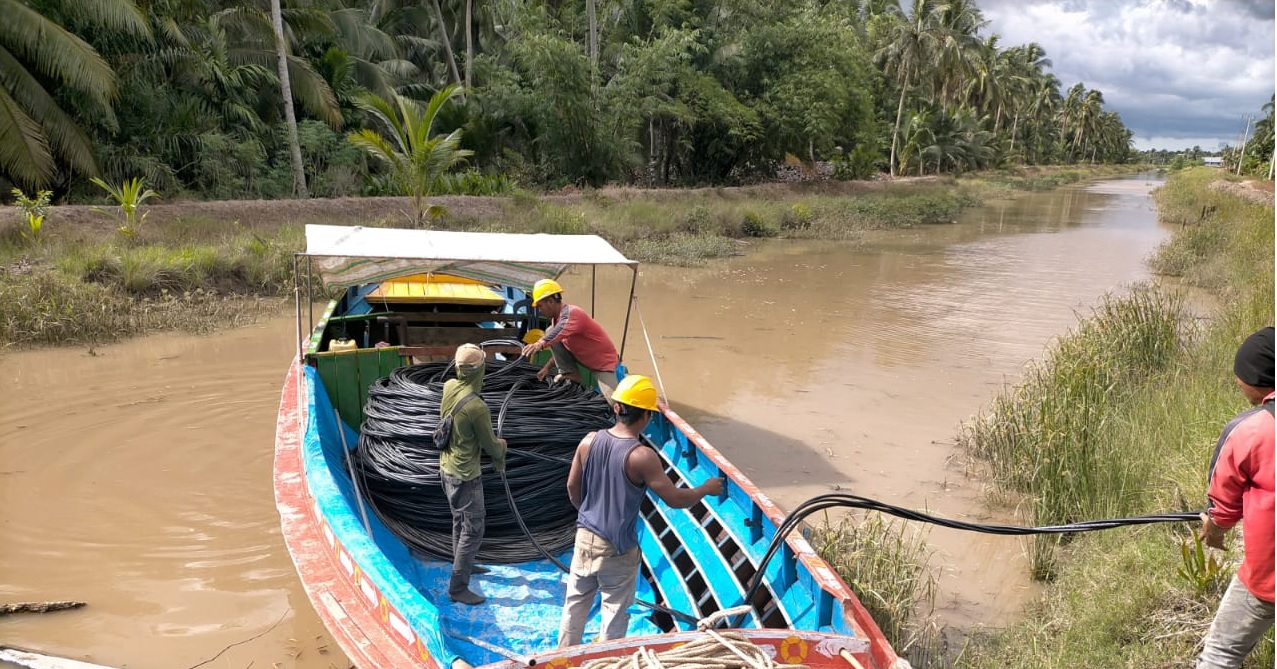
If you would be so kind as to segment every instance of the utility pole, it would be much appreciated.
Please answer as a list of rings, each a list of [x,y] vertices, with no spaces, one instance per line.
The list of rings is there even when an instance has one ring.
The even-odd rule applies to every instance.
[[[1237,173],[1239,176],[1241,173],[1245,155],[1246,144],[1249,133],[1250,124],[1253,119],[1253,115],[1248,115],[1246,127],[1243,133],[1241,145],[1241,152],[1238,160]]]

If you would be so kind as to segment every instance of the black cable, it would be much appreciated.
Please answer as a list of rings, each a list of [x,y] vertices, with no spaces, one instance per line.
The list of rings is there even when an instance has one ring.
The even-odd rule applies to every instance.
[[[504,471],[500,474],[510,507],[520,527],[537,551],[556,566],[563,573],[570,573],[569,568],[543,547],[524,522]],[[694,616],[651,602],[636,598],[635,603],[666,614],[678,619],[695,624],[700,620]],[[497,424],[497,436],[502,436],[507,405],[509,401],[509,395],[502,405]],[[566,461],[570,465],[571,459]]]
[[[541,557],[523,538],[520,522],[550,551],[561,551],[574,543],[576,511],[566,496],[566,478],[570,459],[580,438],[590,431],[608,428],[612,423],[611,409],[599,393],[575,384],[549,385],[535,378],[538,368],[521,359],[513,361],[488,360],[481,398],[487,404],[508,443],[506,481],[490,475],[482,476],[486,508],[486,531],[476,559],[498,563],[516,563]],[[454,375],[451,361],[402,367],[371,385],[353,465],[356,481],[375,513],[392,532],[417,553],[443,560],[452,560],[452,523],[439,472],[439,453],[433,443],[433,431],[438,424],[443,382]],[[517,519],[508,499],[512,499],[523,512]],[[492,473],[490,462],[480,465],[485,474]],[[507,498],[503,489],[508,481],[513,493]]]
[[[1199,521],[1201,512],[1178,512],[1124,518],[1086,521],[1061,525],[1030,527],[1008,525],[971,523],[942,518],[846,493],[830,493],[810,498],[791,511],[778,527],[746,590],[742,604],[751,603],[762,584],[767,565],[784,543],[785,537],[811,515],[831,508],[856,508],[876,511],[905,519],[931,523],[944,527],[991,534],[1015,536],[1095,531],[1119,527],[1168,522]],[[734,626],[739,626],[746,613],[735,619]]]

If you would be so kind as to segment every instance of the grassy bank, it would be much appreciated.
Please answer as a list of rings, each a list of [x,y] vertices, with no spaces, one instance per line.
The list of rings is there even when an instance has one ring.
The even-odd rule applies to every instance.
[[[1220,297],[1220,311],[1201,323],[1188,322],[1178,299],[1149,288],[1106,301],[1088,321],[1058,342],[1044,362],[1030,369],[1022,385],[1006,390],[985,414],[965,427],[961,442],[986,462],[1000,487],[1022,502],[1032,523],[1043,523],[1202,508],[1209,452],[1225,422],[1247,405],[1232,383],[1231,360],[1237,346],[1250,332],[1273,321],[1273,209],[1210,186],[1220,175],[1216,171],[1196,170],[1177,175],[1155,195],[1163,219],[1183,224],[1153,260],[1153,267]],[[1021,624],[978,640],[959,660],[964,667],[1187,667],[1209,623],[1222,588],[1241,555],[1239,537],[1228,554],[1210,554],[1224,561],[1222,572],[1209,575],[1193,559],[1192,524],[1117,529],[1079,536],[1062,546],[1040,542],[1031,547],[1036,574],[1055,581]],[[1273,666],[1271,634],[1246,666]]]
[[[38,240],[25,239],[16,209],[5,211],[0,228],[0,347],[102,342],[161,329],[200,331],[241,323],[280,308],[282,297],[291,295],[291,255],[304,246],[303,227],[309,223],[405,227],[409,205],[405,198],[344,198],[332,200],[164,203],[148,207],[148,217],[132,237],[116,232],[117,222],[90,206],[51,207]],[[600,234],[632,258],[651,263],[690,265],[739,254],[759,237],[854,239],[866,230],[950,223],[990,192],[998,195],[1048,177],[1070,182],[1082,175],[1108,175],[1111,167],[1090,171],[1066,170],[998,173],[961,181],[932,177],[884,182],[828,182],[685,190],[602,189],[593,191],[505,197],[437,197],[450,213],[435,227],[457,230]]]

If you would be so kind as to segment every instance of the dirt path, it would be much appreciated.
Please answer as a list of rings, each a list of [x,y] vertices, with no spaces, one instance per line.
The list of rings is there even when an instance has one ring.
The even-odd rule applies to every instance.
[[[1212,190],[1228,193],[1256,204],[1267,204],[1272,205],[1274,201],[1274,182],[1263,180],[1248,179],[1240,182],[1221,180],[1214,181],[1209,185]]]

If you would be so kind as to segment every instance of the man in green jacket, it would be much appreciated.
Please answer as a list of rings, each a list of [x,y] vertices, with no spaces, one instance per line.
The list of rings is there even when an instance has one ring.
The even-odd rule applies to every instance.
[[[481,474],[481,451],[490,455],[495,472],[503,472],[505,468],[506,441],[495,436],[490,412],[480,395],[482,389],[486,358],[481,348],[472,344],[465,344],[457,349],[455,357],[457,378],[449,380],[444,384],[441,406],[441,420],[450,414],[458,402],[464,402],[453,416],[452,430],[448,449],[440,454],[440,472],[444,491],[452,513],[454,559],[448,594],[453,601],[474,605],[482,603],[486,598],[470,590],[469,585],[474,563],[485,530],[485,510]]]

